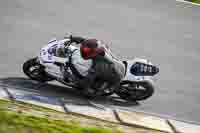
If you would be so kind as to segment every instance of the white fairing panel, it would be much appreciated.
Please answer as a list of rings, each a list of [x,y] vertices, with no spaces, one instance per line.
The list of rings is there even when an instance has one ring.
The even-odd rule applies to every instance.
[[[136,81],[137,82],[146,80],[150,80],[152,76],[137,76],[133,75],[130,71],[131,66],[137,62],[139,62],[152,65],[152,63],[145,59],[144,59],[134,58],[136,59],[126,61],[127,63],[127,69],[126,74],[123,80],[124,81]]]
[[[59,57],[51,56],[53,55],[48,54],[48,49],[54,46],[58,47],[62,47],[64,46],[64,42],[69,41],[71,40],[68,39],[58,40],[55,38],[51,40],[50,40],[47,45],[46,45],[42,48],[41,49],[40,53],[38,57],[39,57],[40,64],[44,65],[45,67],[45,71],[51,75],[55,76],[56,77],[62,78],[63,76],[62,72],[61,71],[60,67],[54,64],[53,63],[56,57],[57,58],[59,59]],[[70,51],[72,51],[78,48],[75,48],[77,47],[71,45],[69,48]],[[64,58],[60,58],[60,60],[62,59]],[[67,56],[66,59],[68,58]],[[52,58],[49,58],[50,57]]]

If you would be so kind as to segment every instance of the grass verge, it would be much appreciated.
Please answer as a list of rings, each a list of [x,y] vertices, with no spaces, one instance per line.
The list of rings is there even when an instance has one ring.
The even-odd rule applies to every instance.
[[[0,133],[122,133],[119,131],[113,130],[108,128],[88,127],[82,127],[77,123],[67,123],[63,121],[59,120],[49,120],[49,119],[32,116],[29,116],[21,114],[14,112],[6,112],[5,109],[1,108],[0,109]]]
[[[185,0],[191,2],[198,4],[200,4],[200,0]]]
[[[199,4],[200,4],[200,0],[192,0],[192,2]]]
[[[0,133],[120,133],[124,132],[129,133],[164,133],[162,132],[135,127],[131,127],[124,125],[119,124],[121,123],[114,123],[100,120],[80,115],[81,114],[75,114],[68,112],[61,112],[51,109],[45,107],[41,107],[36,105],[31,104],[22,102],[15,102],[11,101],[3,100],[0,99]]]

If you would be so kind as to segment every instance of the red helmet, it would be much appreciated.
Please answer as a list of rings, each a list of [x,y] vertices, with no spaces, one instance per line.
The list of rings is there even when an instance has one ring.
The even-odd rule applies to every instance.
[[[81,49],[80,47],[81,54],[84,59],[90,59],[95,58],[98,54],[102,54],[101,55],[105,52],[104,51],[103,47],[99,47],[98,44],[99,46],[98,40],[94,39],[87,39],[89,40],[85,40],[81,45]]]

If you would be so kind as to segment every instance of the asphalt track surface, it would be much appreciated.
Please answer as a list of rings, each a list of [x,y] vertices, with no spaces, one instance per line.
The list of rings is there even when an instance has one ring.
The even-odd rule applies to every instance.
[[[115,107],[119,107],[130,110],[135,110],[135,109],[162,115],[167,115],[181,119],[192,121],[200,122],[200,82],[199,78],[200,72],[200,25],[200,7],[177,2],[173,0],[81,0],[30,0],[0,0],[0,38],[1,42],[0,55],[0,73],[1,81],[9,85],[17,87],[16,93],[31,93],[37,91],[37,95],[46,95],[49,97],[63,97],[67,98],[73,102],[79,103],[84,100],[81,96],[74,92],[73,93],[66,88],[53,85],[39,85],[26,79],[21,69],[23,62],[29,58],[38,54],[40,48],[44,45],[53,37],[61,38],[64,34],[69,32],[87,37],[93,37],[105,40],[111,43],[111,47],[120,58],[130,59],[136,57],[147,58],[160,67],[160,73],[156,77],[156,87],[155,94],[149,99],[138,104],[119,103],[115,102]],[[98,102],[105,106],[110,106],[106,100],[100,99]]]

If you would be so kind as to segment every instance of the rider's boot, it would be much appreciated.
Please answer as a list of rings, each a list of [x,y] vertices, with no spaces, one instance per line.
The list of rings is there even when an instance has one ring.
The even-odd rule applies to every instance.
[[[79,81],[80,86],[83,88],[83,94],[87,96],[87,97],[91,97],[95,96],[96,90],[92,88],[92,86],[95,80],[96,76],[96,75],[95,71],[91,68],[89,71],[87,76],[83,79]]]

